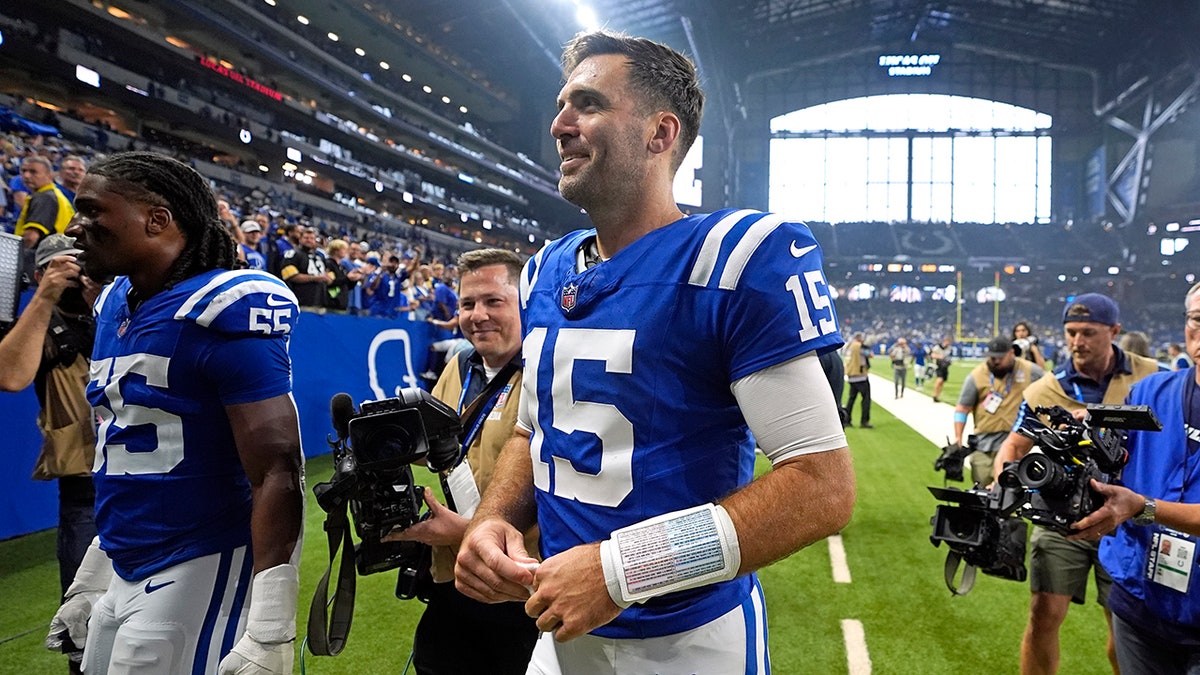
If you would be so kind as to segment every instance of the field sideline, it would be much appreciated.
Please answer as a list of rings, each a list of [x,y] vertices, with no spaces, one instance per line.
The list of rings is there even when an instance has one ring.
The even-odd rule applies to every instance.
[[[936,503],[924,486],[943,484],[931,465],[938,452],[932,444],[882,408],[893,391],[874,384],[873,430],[848,429],[858,482],[858,499],[853,520],[841,535],[851,583],[833,582],[829,544],[823,541],[760,572],[769,607],[771,655],[775,674],[851,673],[842,625],[846,620],[860,621],[865,649],[853,674],[871,672],[880,674],[1018,672],[1018,644],[1025,625],[1029,593],[1026,585],[981,575],[973,592],[965,597],[953,598],[941,580],[946,547],[934,548],[929,541],[929,519]],[[65,673],[64,659],[43,649],[44,630],[56,606],[57,577],[53,530],[0,542],[0,569],[5,611],[0,613],[0,673]],[[306,656],[296,671],[318,674],[403,673],[421,604],[417,602],[394,599],[394,572],[360,578],[354,624],[346,650],[336,658]],[[1062,673],[1099,675],[1110,672],[1104,652],[1104,617],[1089,588],[1089,605],[1072,607],[1062,631]],[[299,627],[302,640],[314,587],[326,567],[327,545],[321,526],[324,515],[312,499],[310,490],[301,578]],[[332,468],[327,454],[308,463],[308,486],[328,478]],[[956,363],[942,401],[954,401],[971,362]],[[946,433],[952,429],[949,407],[928,405],[928,417],[943,418]],[[421,469],[418,482],[433,484]],[[910,388],[907,398],[921,395]],[[870,659],[864,671],[861,658]]]

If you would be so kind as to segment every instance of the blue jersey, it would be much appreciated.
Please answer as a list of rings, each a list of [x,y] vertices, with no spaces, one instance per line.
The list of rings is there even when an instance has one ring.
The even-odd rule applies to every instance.
[[[150,297],[132,312],[127,302],[130,280],[121,276],[104,290],[96,304],[96,338],[87,393],[99,419],[95,465],[96,520],[102,545],[122,578],[134,582],[174,564],[250,543],[251,490],[238,455],[225,406],[262,400],[291,392],[291,376],[286,340],[299,315],[297,299],[282,281],[262,272],[218,270],[201,274]]]
[[[547,557],[578,545],[607,539],[612,531],[657,515],[720,500],[752,480],[755,443],[730,388],[735,380],[806,353],[830,351],[842,345],[817,243],[807,226],[755,211],[726,211],[690,216],[645,235],[602,264],[580,272],[580,250],[595,231],[577,232],[549,245],[527,263],[521,282],[525,370],[524,391],[532,423],[531,450],[542,554]],[[656,598],[625,610],[615,621],[592,632],[604,638],[640,638],[672,634],[699,626],[734,608],[747,597],[755,580],[750,576]]]

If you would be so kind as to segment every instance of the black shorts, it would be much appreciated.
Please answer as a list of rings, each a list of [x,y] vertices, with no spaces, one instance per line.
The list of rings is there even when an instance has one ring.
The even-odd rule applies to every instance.
[[[949,363],[938,363],[935,367],[935,371],[936,377],[944,380],[949,378],[948,377],[950,365]]]

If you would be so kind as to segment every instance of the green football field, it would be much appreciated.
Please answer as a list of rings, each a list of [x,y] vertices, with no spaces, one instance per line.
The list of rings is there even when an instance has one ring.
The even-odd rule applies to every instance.
[[[833,581],[829,543],[822,541],[760,572],[768,603],[771,656],[775,673],[849,673],[846,626],[861,625],[861,640],[855,640],[855,673],[1015,673],[1018,669],[1018,648],[1026,617],[1029,593],[1025,584],[980,575],[974,590],[967,597],[952,597],[941,579],[946,547],[934,548],[929,541],[930,521],[936,502],[924,487],[941,484],[940,475],[931,468],[938,449],[877,405],[872,415],[873,430],[848,429],[858,481],[858,499],[853,519],[842,535],[850,583]],[[0,673],[65,673],[64,658],[42,649],[45,628],[56,607],[57,582],[53,530],[0,543],[0,579],[3,583],[3,610],[0,614]],[[305,656],[296,673],[403,673],[411,646],[411,636],[422,605],[394,598],[394,572],[360,578],[354,624],[346,650],[336,658]],[[1105,652],[1104,614],[1090,596],[1088,605],[1072,607],[1062,632],[1062,674],[1109,673]],[[327,563],[327,547],[321,524],[324,515],[310,497],[301,575],[300,630],[302,638],[313,590]],[[308,485],[327,479],[332,466],[328,454],[308,462]],[[942,400],[952,401],[970,363],[958,363]],[[419,482],[433,483],[421,469]],[[869,671],[860,668],[869,658]]]

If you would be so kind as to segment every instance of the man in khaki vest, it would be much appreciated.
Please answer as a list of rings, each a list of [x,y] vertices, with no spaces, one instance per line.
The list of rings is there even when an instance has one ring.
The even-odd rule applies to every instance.
[[[1007,439],[1017,417],[1025,390],[1045,372],[1031,361],[1016,358],[1012,343],[1008,338],[1001,336],[989,341],[984,356],[986,361],[976,366],[965,380],[954,413],[954,445],[961,445],[968,414],[974,419],[973,450],[969,458],[973,482],[985,487],[993,481],[993,458],[1003,442]]]
[[[1124,402],[1133,384],[1159,369],[1154,360],[1123,351],[1113,343],[1121,331],[1118,305],[1111,299],[1098,293],[1088,293],[1069,299],[1063,314],[1065,348],[1070,357],[1061,367],[1043,377],[1026,389],[1016,425],[1037,407],[1058,405],[1071,411],[1083,409],[1088,404],[1120,404]],[[1060,534],[1036,527],[1031,540],[1030,568],[1031,598],[1030,617],[1021,646],[1021,670],[1023,674],[1057,672],[1059,659],[1059,630],[1072,601],[1082,605],[1085,599],[1088,571],[1095,569],[1098,600],[1105,607],[1111,579],[1099,563],[1097,543],[1084,541],[1070,541]],[[1033,440],[1013,432],[1004,442],[995,460],[994,471],[998,475],[1006,462],[1019,460],[1033,448]],[[1109,656],[1116,673],[1116,662],[1111,637],[1111,615],[1106,611],[1110,627]]]

